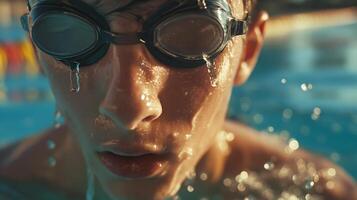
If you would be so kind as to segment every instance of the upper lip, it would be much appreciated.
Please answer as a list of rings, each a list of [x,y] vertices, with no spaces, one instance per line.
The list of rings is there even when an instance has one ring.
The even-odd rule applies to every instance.
[[[160,154],[164,153],[163,149],[160,145],[152,144],[134,144],[136,143],[131,144],[130,142],[125,142],[117,140],[112,140],[110,141],[101,143],[97,149],[97,152],[101,153],[104,152],[110,152],[117,155],[121,156],[134,157],[146,155],[151,154]]]

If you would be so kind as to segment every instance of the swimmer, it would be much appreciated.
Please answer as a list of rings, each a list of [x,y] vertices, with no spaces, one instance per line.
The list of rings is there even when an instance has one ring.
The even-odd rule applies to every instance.
[[[56,0],[29,0],[29,13],[22,18],[23,27],[29,31],[41,68],[49,80],[59,111],[65,119],[65,123],[50,130],[11,145],[0,151],[0,183],[4,186],[1,194],[14,199],[93,199],[97,200],[228,199],[341,199],[348,200],[357,199],[356,184],[341,168],[320,157],[300,149],[297,140],[290,140],[286,143],[275,137],[260,133],[239,123],[225,120],[232,87],[243,85],[253,70],[263,43],[267,13],[258,9],[251,0]]]

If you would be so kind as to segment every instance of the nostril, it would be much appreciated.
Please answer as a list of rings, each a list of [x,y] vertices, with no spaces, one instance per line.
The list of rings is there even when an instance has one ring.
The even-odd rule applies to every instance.
[[[155,115],[151,115],[146,117],[142,120],[145,122],[149,122],[155,120],[157,117]]]

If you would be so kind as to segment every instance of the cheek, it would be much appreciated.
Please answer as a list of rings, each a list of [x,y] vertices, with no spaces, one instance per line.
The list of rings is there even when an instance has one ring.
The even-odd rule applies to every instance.
[[[98,104],[97,99],[100,99],[100,92],[96,91],[97,83],[93,80],[99,80],[94,77],[95,71],[96,66],[91,66],[80,68],[79,81],[80,85],[80,89],[79,93],[75,93],[71,91],[72,86],[71,83],[71,71],[69,67],[65,65],[61,62],[54,59],[46,54],[40,52],[38,55],[40,63],[50,83],[52,91],[56,99],[56,103],[60,110],[72,116],[75,115],[79,115],[82,113],[86,113],[83,119],[87,118],[86,116],[91,115],[93,109],[98,108],[93,104]],[[92,101],[88,101],[89,98]]]

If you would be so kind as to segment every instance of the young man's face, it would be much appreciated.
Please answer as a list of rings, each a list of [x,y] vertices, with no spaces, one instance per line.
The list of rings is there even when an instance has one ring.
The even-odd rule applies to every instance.
[[[129,199],[150,199],[161,198],[174,193],[190,171],[192,171],[201,157],[216,140],[217,133],[221,130],[233,84],[240,67],[245,45],[245,36],[238,36],[230,40],[224,50],[214,61],[214,68],[210,70],[205,66],[194,68],[176,68],[160,63],[151,55],[143,44],[127,45],[111,45],[106,55],[95,64],[80,68],[80,92],[76,94],[70,91],[71,85],[69,67],[50,56],[38,50],[38,56],[41,64],[50,81],[58,106],[64,115],[70,127],[77,137],[88,165],[107,192],[114,199],[125,197]],[[124,11],[122,14],[114,13],[107,18],[113,32],[124,33],[140,32],[142,23]],[[143,15],[144,19],[158,8],[166,0],[147,0],[132,9],[135,14]],[[101,13],[106,13],[114,8],[118,0],[104,0],[94,5],[95,0],[84,0],[94,6]],[[242,2],[237,2],[233,9],[237,16],[243,16],[244,11]]]

